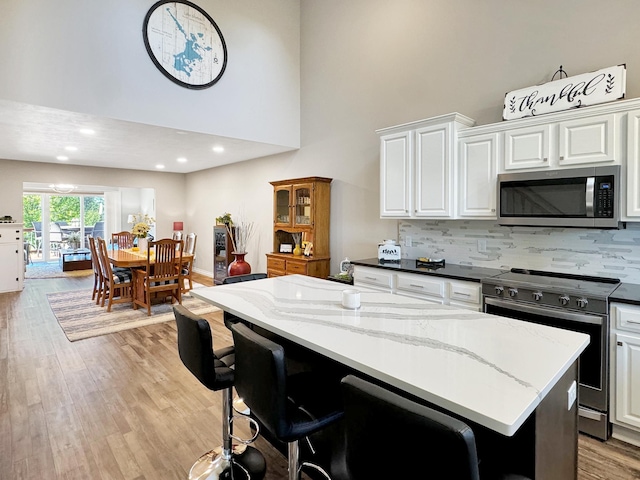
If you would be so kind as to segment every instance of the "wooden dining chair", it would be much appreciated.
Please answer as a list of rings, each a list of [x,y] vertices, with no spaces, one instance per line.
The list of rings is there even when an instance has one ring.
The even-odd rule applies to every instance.
[[[162,239],[161,240],[149,242],[147,253],[146,269],[133,269],[133,281],[134,285],[133,296],[133,306],[135,310],[140,306],[146,308],[149,316],[151,315],[151,303],[154,297],[164,294],[171,297],[172,304],[176,300],[182,305],[181,293],[182,287],[182,272],[181,268],[183,244],[182,240]]]
[[[113,269],[109,260],[106,241],[101,238],[97,238],[98,243],[97,247],[103,279],[103,290],[101,302],[103,308],[108,297],[107,308],[107,312],[111,312],[111,308],[114,303],[132,303],[132,274],[130,269]]]
[[[96,300],[96,304],[100,304],[101,298],[103,291],[103,276],[102,272],[101,263],[99,257],[96,246],[96,240],[89,234],[88,239],[89,248],[91,253],[92,268],[94,273],[94,282],[92,294],[92,300]]]
[[[182,264],[182,270],[183,280],[182,293],[185,293],[189,291],[193,288],[192,277],[193,266],[195,258],[195,253],[197,237],[196,233],[188,233],[184,241],[184,253],[192,255],[192,257],[189,261]],[[187,281],[188,283],[188,289],[187,286]]]
[[[112,245],[118,245],[118,249],[128,249],[133,247],[134,241],[135,236],[130,232],[126,231],[115,233],[112,234]]]

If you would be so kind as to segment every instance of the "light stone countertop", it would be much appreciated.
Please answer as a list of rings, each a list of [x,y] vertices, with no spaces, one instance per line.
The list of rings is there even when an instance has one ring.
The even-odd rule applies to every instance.
[[[417,299],[361,288],[361,308],[349,311],[341,306],[343,284],[301,275],[292,275],[248,282],[193,289],[191,294],[270,331],[497,432],[509,436],[514,434],[590,342],[587,335],[502,317],[424,302]]]

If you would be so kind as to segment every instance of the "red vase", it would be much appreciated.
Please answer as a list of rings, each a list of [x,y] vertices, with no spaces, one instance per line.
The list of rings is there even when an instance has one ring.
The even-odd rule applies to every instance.
[[[234,257],[235,255],[235,260],[229,264],[228,271],[229,276],[234,276],[243,275],[251,273],[251,266],[244,259],[246,253],[237,253],[233,252]]]

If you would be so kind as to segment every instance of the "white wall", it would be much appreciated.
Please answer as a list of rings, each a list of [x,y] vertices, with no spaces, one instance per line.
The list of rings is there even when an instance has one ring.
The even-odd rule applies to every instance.
[[[200,0],[195,2],[212,16],[224,35],[228,50],[227,70],[217,84],[205,90],[187,89],[167,79],[154,65],[145,49],[142,33],[143,18],[156,0],[61,1],[39,0],[3,0],[0,34],[0,63],[7,74],[0,76],[0,98],[26,103],[125,120],[294,147],[299,147],[300,80],[299,75],[299,2],[295,0]]]
[[[398,238],[398,222],[379,219],[379,149],[376,129],[457,111],[475,119],[480,124],[499,122],[506,91],[548,81],[561,64],[570,76],[621,63],[627,63],[627,98],[640,97],[640,58],[637,49],[640,3],[635,0],[615,0],[604,4],[599,0],[538,0],[534,2],[499,0],[348,0],[301,0],[301,149],[297,152],[270,157],[187,176],[189,197],[195,200],[201,187],[199,179],[206,179],[209,213],[193,206],[193,223],[205,223],[225,211],[236,212],[236,205],[251,204],[264,227],[261,254],[270,250],[271,189],[268,180],[315,175],[333,177],[332,192],[331,237],[332,271],[337,272],[339,261],[347,255],[352,259],[376,256],[376,244],[384,238]],[[231,188],[233,178],[243,178],[248,188]]]

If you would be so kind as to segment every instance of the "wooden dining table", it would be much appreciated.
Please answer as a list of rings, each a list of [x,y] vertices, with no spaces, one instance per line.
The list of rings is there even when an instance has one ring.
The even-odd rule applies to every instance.
[[[108,257],[110,262],[113,266],[130,268],[146,266],[147,260],[147,255],[146,251],[135,251],[131,249],[108,249]],[[184,264],[193,260],[193,254],[183,253],[182,256],[182,263]],[[150,262],[153,263],[153,256]]]

